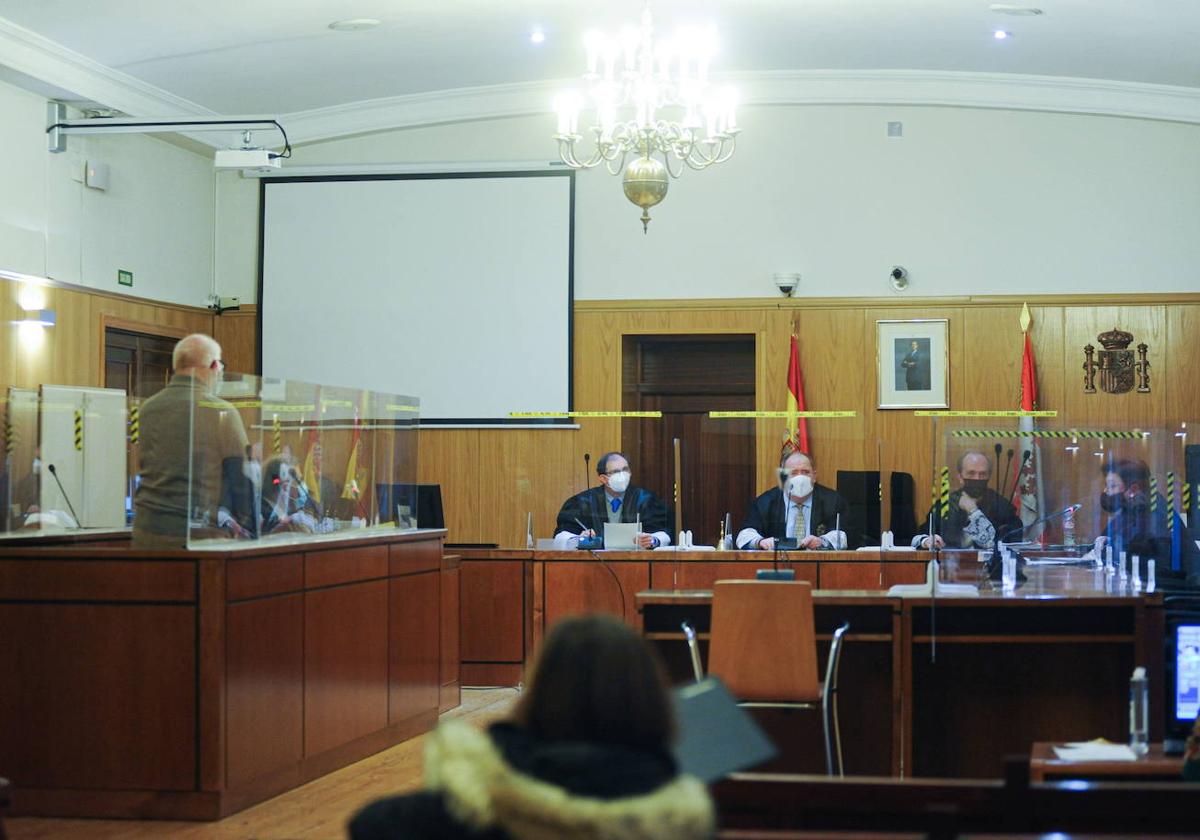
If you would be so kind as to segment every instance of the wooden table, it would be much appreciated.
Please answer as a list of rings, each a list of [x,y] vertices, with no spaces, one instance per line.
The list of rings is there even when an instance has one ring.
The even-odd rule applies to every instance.
[[[458,705],[458,557],[443,555],[444,531],[390,532],[224,547],[210,551],[148,551],[109,541],[99,545],[0,542],[0,773],[14,782],[14,814],[215,820],[433,728],[440,710]]]
[[[462,554],[462,677],[464,685],[518,685],[548,626],[565,615],[596,611],[620,615],[640,630],[642,619],[634,596],[646,589],[704,589],[718,579],[753,578],[759,568],[772,568],[778,561],[768,552],[702,552],[646,551],[624,552],[545,551],[502,549],[463,549]],[[875,591],[897,584],[922,581],[927,554],[910,552],[849,552],[811,551],[782,553],[778,566],[795,570],[796,578],[826,589]]]
[[[1134,665],[1143,664],[1151,676],[1151,737],[1162,737],[1162,598],[1157,594],[1114,592],[1089,588],[1095,579],[1092,571],[1068,568],[1030,568],[1028,584],[1011,593],[984,591],[979,598],[888,598],[884,592],[814,591],[818,638],[846,619],[852,624],[842,662],[841,708],[847,773],[881,773],[871,749],[890,758],[889,771],[902,776],[993,779],[1003,774],[1003,756],[1024,753],[1030,742],[1056,737],[1080,740],[1101,735],[1117,741],[1125,733],[1126,687]],[[637,595],[647,637],[660,646],[681,679],[676,658],[683,645],[678,623],[686,618],[703,635],[709,628],[711,592],[649,590]],[[890,633],[884,633],[878,619],[884,611],[892,615]],[[870,715],[886,720],[881,730]]]
[[[1061,746],[1063,742],[1035,742],[1030,755],[1030,778],[1032,782],[1054,781],[1073,779],[1108,781],[1161,780],[1181,779],[1183,757],[1179,756],[1165,756],[1162,743],[1150,743],[1148,753],[1133,762],[1113,761],[1069,761],[1058,758],[1052,747]]]

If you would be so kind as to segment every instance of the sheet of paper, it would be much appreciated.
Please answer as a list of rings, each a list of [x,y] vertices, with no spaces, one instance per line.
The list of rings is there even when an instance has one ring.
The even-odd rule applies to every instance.
[[[1136,761],[1137,757],[1130,747],[1120,744],[1088,742],[1054,746],[1054,751],[1059,759],[1069,761]]]

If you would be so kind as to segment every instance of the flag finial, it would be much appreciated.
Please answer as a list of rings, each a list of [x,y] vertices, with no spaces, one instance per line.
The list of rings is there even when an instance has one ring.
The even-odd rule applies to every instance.
[[[1023,303],[1020,319],[1020,325],[1023,333],[1027,333],[1031,325],[1032,321],[1031,315],[1027,303]]]

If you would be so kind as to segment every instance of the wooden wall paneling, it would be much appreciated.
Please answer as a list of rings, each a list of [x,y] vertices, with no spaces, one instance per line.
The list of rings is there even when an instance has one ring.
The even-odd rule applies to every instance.
[[[228,606],[226,623],[227,699],[227,778],[229,786],[235,787],[264,774],[298,765],[303,757],[304,641],[304,595],[298,593],[235,604]]]
[[[569,430],[483,429],[478,432],[480,478],[463,504],[472,504],[480,510],[480,541],[497,543],[502,548],[525,547],[527,514],[534,513],[534,537],[553,537],[558,510],[565,499],[583,489],[583,460],[573,457],[576,432]],[[593,469],[599,454],[594,452],[591,462]]]
[[[819,482],[836,489],[837,470],[878,470],[878,449],[870,432],[875,425],[869,421],[874,409],[864,401],[871,375],[868,365],[863,362],[866,355],[856,341],[862,334],[862,310],[802,310],[796,313],[795,325],[805,388],[806,407],[813,411],[853,410],[858,413],[856,418],[809,419],[808,428]]]
[[[229,371],[258,374],[257,345],[257,306],[253,304],[243,304],[239,310],[212,317],[213,336],[222,347],[223,357]]]
[[[466,429],[436,429],[426,427],[419,431],[417,476],[419,482],[440,484],[441,488],[448,542],[467,543],[485,541],[482,528],[483,512],[496,501],[480,495],[480,485],[484,469],[490,469],[489,454],[480,449],[480,430]]]
[[[1163,388],[1165,401],[1164,414],[1170,428],[1175,429],[1181,423],[1187,422],[1192,433],[1189,437],[1191,443],[1200,442],[1200,400],[1197,396],[1196,378],[1200,368],[1200,304],[1170,306],[1167,311],[1167,346],[1162,369],[1151,368],[1151,388]]]
[[[1019,321],[1021,309],[1017,307],[964,308],[960,311],[963,323],[961,352],[954,354],[962,375],[962,386],[954,407],[963,410],[1002,410],[1019,408],[1019,391],[1023,342]]]
[[[0,693],[0,717],[21,724],[0,729],[0,750],[5,775],[30,788],[127,789],[182,791],[195,789],[197,783],[196,724],[196,615],[194,606],[164,606],[9,603],[0,614],[0,674],[22,676],[17,686],[10,679]]]
[[[1165,418],[1167,379],[1156,375],[1166,373],[1167,345],[1168,336],[1166,306],[1072,306],[1065,309],[1064,364],[1067,374],[1064,404],[1060,410],[1072,426],[1079,428],[1162,428]],[[1108,394],[1100,390],[1098,375],[1096,382],[1097,393],[1084,394],[1082,365],[1084,361],[1083,347],[1089,343],[1102,350],[1097,334],[1116,328],[1132,333],[1134,338],[1128,349],[1136,351],[1136,345],[1143,342],[1149,345],[1148,356],[1151,378],[1150,394],[1136,393],[1136,388],[1124,394]]]
[[[380,580],[305,593],[305,677],[304,726],[305,756],[309,757],[385,727],[388,720],[388,648],[389,582]],[[432,600],[434,615],[437,608],[436,588]],[[430,622],[430,630],[437,625],[435,620]],[[434,678],[436,683],[436,656]]]
[[[702,562],[690,561],[674,563],[655,560],[651,569],[651,588],[661,590],[711,589],[716,580],[747,579],[754,580],[759,568],[772,568],[774,561],[773,554],[763,552],[760,562]],[[794,570],[796,580],[812,583],[816,588],[818,575],[816,562],[789,562],[780,563],[781,568],[790,568]]]
[[[440,679],[440,653],[438,628],[440,604],[439,571],[433,571],[393,578],[388,583],[388,723],[394,723],[437,710],[439,705]]]

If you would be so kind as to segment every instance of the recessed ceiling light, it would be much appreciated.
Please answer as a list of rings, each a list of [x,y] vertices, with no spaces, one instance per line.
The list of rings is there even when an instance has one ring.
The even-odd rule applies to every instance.
[[[335,21],[329,24],[328,28],[335,31],[344,32],[350,32],[363,31],[375,28],[380,25],[381,21],[377,19],[365,18],[350,19]]]
[[[531,31],[530,37],[530,41],[535,44],[540,44],[547,40],[544,32],[541,28],[536,28]]]
[[[1011,38],[1012,34],[1005,30],[998,29],[993,31],[993,36],[995,40],[1007,40]]]
[[[1002,3],[992,3],[989,8],[993,13],[1004,14],[1014,16],[1038,16],[1044,14],[1043,10],[1035,7],[1016,4]]]

